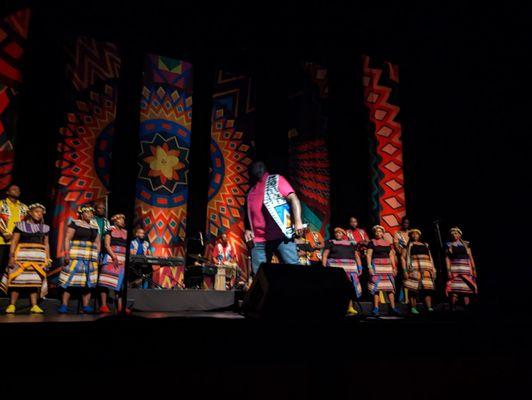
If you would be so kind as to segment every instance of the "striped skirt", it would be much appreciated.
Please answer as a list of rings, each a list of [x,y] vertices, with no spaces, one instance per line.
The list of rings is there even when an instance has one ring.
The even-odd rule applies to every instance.
[[[87,287],[92,288],[96,286],[98,278],[98,253],[96,243],[88,241],[72,241],[69,254],[70,260],[69,264],[63,267],[59,277],[59,285],[64,288],[77,287]]]
[[[359,277],[362,273],[362,267],[357,265],[356,261],[353,259],[327,259],[327,266],[332,267],[336,267],[344,269],[348,277],[351,281],[353,285],[355,297],[359,299],[362,295],[362,289]]]
[[[477,286],[476,279],[473,274],[473,270],[469,259],[455,259],[451,260],[450,271],[451,278],[447,281],[446,290],[446,294],[477,294]]]
[[[15,260],[16,266],[8,269],[3,275],[0,284],[0,289],[6,293],[11,288],[40,288],[41,296],[45,296],[47,291],[47,284],[45,268],[47,264],[46,250],[44,244],[26,243],[20,243],[17,247],[15,254]]]
[[[98,286],[120,291],[121,289],[124,277],[126,248],[123,246],[113,246],[112,249],[119,262],[115,264],[109,254],[104,254],[102,261],[100,272],[98,279]]]
[[[408,268],[407,273],[403,282],[404,287],[414,292],[425,290],[434,290],[435,270],[433,264],[429,255],[420,254],[420,255],[411,255],[411,263]]]
[[[395,292],[395,277],[394,279],[395,272],[390,258],[374,258],[371,267],[369,268],[370,274],[370,279],[368,283],[368,289],[371,294],[376,294],[380,291],[384,292],[393,293]]]

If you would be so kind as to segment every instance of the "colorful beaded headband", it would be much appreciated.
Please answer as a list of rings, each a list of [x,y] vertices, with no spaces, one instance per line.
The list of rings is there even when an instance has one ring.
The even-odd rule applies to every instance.
[[[46,213],[46,209],[42,204],[38,203],[33,203],[28,206],[28,208],[30,211],[36,208],[40,208],[43,209],[43,212]]]
[[[87,212],[89,211],[94,213],[95,210],[94,209],[92,206],[80,206],[78,209],[78,214],[83,214],[81,213]]]
[[[340,232],[344,235],[346,235],[346,231],[343,229],[339,227],[336,227],[334,230],[335,234],[336,232]]]
[[[462,233],[461,229],[457,227],[452,227],[454,228],[451,228],[449,232],[452,234],[454,232],[456,232],[460,234],[461,236],[462,234]]]
[[[374,227],[373,225],[372,231],[375,232],[375,231],[380,229],[383,232],[385,232],[385,228],[383,226],[379,225],[375,225]]]
[[[125,221],[125,215],[123,214],[116,214],[111,217],[111,222],[113,222],[113,223],[119,219],[124,219]]]

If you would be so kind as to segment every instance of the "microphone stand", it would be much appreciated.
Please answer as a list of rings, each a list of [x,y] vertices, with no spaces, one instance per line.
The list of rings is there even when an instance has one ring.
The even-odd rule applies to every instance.
[[[435,231],[438,246],[437,255],[438,264],[437,269],[440,282],[444,283],[446,274],[442,266],[445,266],[445,262],[443,259],[442,248],[443,250],[443,242],[441,232],[439,218],[432,222],[434,226],[434,233]],[[440,285],[438,286],[442,287],[445,285]]]
[[[201,231],[199,233],[199,238],[195,238],[185,237],[184,246],[184,255],[185,265],[185,269],[187,268],[188,258],[188,243],[190,240],[194,240],[200,242],[203,250],[205,248],[203,238]],[[185,282],[183,280],[183,286],[182,290],[186,288]]]

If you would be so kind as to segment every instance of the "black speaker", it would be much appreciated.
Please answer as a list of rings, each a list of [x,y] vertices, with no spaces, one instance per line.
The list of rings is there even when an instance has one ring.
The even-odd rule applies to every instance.
[[[303,266],[283,264],[262,264],[245,298],[243,305],[243,312],[248,317],[258,319],[306,319],[310,320],[337,319],[344,317],[351,297],[352,286],[344,270],[340,268],[335,268],[312,266]]]

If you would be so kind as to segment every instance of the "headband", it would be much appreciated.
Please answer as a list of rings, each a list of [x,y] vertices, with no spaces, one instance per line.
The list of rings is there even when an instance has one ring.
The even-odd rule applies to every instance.
[[[123,214],[116,214],[111,217],[111,222],[113,222],[113,223],[117,220],[122,218],[123,219],[125,220],[125,215]]]
[[[40,208],[43,209],[43,212],[46,213],[46,209],[42,204],[38,203],[33,203],[29,205],[28,208],[30,211],[36,208]]]
[[[386,231],[384,227],[380,225],[375,225],[374,227],[373,225],[372,231],[375,232],[375,231],[380,229],[380,231],[381,229],[383,233]]]
[[[334,230],[335,234],[336,232],[340,232],[344,235],[346,235],[346,231],[343,229],[339,227],[336,227]]]
[[[461,229],[457,227],[454,227],[450,229],[449,233],[457,232],[458,233],[461,235],[462,235],[462,233]]]
[[[83,205],[85,206],[80,206],[78,209],[78,214],[81,214],[85,212],[89,211],[94,213],[95,209],[91,206]]]

